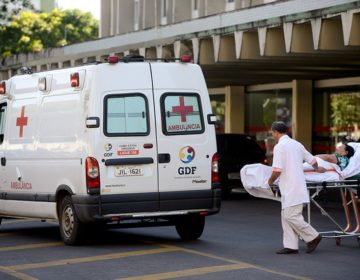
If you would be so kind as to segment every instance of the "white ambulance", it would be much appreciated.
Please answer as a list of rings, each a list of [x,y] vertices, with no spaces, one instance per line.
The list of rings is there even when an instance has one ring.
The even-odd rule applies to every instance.
[[[178,62],[149,62],[140,57],[125,57],[122,61],[112,55],[107,63],[88,65],[74,68],[18,75],[0,83],[0,218],[37,218],[41,220],[58,220],[62,237],[65,243],[71,245],[81,242],[88,231],[105,224],[124,226],[173,225],[182,239],[197,239],[202,235],[206,216],[217,213],[220,208],[221,194],[218,181],[215,127],[215,117],[212,112],[206,85],[200,67],[189,62],[186,56]]]

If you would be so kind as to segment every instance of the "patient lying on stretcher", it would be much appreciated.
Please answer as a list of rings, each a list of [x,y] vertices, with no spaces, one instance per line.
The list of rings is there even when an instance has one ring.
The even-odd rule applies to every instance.
[[[350,159],[354,154],[355,153],[354,148],[349,145],[345,143],[338,143],[336,146],[336,150],[334,154],[323,154],[315,155],[318,157],[328,162],[337,164],[340,168],[342,170],[343,170],[348,166]]]
[[[308,164],[304,163],[304,168],[305,176],[307,181],[314,181],[318,182],[323,181],[331,181],[340,180],[344,179],[349,178],[360,173],[360,143],[353,143],[347,144],[341,143],[336,146],[336,150],[334,154],[326,154],[316,155],[317,160],[321,170],[326,173],[318,173],[312,172],[313,168]]]

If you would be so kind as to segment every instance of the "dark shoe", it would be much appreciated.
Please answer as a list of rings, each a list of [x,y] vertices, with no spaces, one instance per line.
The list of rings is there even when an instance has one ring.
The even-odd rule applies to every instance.
[[[283,249],[277,251],[276,254],[298,254],[299,252],[299,250],[287,248],[283,248]]]
[[[323,237],[319,234],[315,239],[307,243],[307,249],[306,253],[310,253],[314,251],[320,242],[322,238]]]

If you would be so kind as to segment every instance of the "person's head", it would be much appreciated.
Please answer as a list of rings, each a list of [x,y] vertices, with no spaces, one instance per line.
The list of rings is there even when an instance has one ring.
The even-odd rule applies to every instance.
[[[271,127],[272,133],[273,136],[275,140],[279,140],[281,136],[282,136],[287,133],[288,129],[287,125],[284,122],[280,121],[277,121],[273,122]]]
[[[336,153],[341,154],[339,155],[345,156],[349,158],[351,158],[354,154],[355,152],[353,148],[349,145],[345,143],[338,143],[336,147]]]

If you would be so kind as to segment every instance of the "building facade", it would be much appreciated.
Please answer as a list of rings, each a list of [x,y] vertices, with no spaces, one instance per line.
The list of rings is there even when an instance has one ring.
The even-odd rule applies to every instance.
[[[214,112],[218,115],[218,132],[249,133],[266,147],[270,123],[275,120],[282,120],[290,125],[292,135],[315,153],[331,152],[336,140],[343,136],[358,138],[360,121],[356,114],[346,123],[337,123],[334,116],[340,109],[336,107],[338,100],[348,100],[344,106],[360,111],[360,1],[340,0],[277,0],[101,0],[101,11],[100,38],[96,41],[73,45],[40,53],[23,55],[7,58],[2,65],[0,73],[3,79],[16,74],[20,64],[30,67],[35,71],[69,67],[96,60],[104,61],[109,54],[116,54],[121,57],[130,54],[142,55],[148,58],[171,58],[186,54],[192,55],[193,61],[202,67],[212,100]]]

